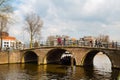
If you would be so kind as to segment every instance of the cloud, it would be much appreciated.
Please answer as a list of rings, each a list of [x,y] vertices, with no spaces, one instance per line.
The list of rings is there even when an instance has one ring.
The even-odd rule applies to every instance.
[[[42,30],[42,36],[45,37],[49,36],[50,34],[53,35],[67,35],[75,37],[80,37],[88,35],[91,35],[96,36],[100,34],[110,35],[111,39],[120,41],[119,35],[120,33],[120,15],[119,17],[120,11],[120,1],[118,0],[73,0],[51,0],[30,0],[28,1],[24,0],[20,0],[20,3],[17,3],[17,5],[15,5],[16,8],[14,12],[20,19],[19,24],[25,23],[23,21],[24,15],[27,13],[30,13],[31,11],[35,12],[41,16],[41,18],[44,22],[44,24]],[[17,25],[16,26],[20,28],[21,28],[21,26]],[[23,18],[21,18],[22,16]],[[16,29],[17,31],[17,28]]]
[[[83,11],[82,9],[83,13],[84,13],[89,16],[90,15],[94,15],[97,11],[101,10],[101,7],[103,11],[103,7],[105,3],[105,0],[90,0],[88,1],[87,1],[83,7]],[[106,5],[107,5],[107,4],[106,3]]]

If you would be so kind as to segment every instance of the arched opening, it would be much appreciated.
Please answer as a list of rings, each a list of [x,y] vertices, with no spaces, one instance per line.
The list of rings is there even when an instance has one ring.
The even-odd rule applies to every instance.
[[[91,51],[88,53],[87,54],[84,61],[83,65],[86,66],[92,66],[93,68],[93,59],[95,55],[99,52],[98,50],[94,50],[92,51]]]
[[[75,63],[75,60],[70,52],[66,51],[68,50],[61,49],[57,48],[59,49],[54,49],[48,52],[46,60],[47,62],[47,64],[54,64],[67,65],[71,65],[71,63],[73,63],[75,66],[76,61]],[[71,62],[72,60],[73,62]],[[67,53],[66,54],[66,52],[67,52]]]
[[[33,51],[29,51],[25,53],[24,58],[24,62],[27,63],[33,63],[37,64],[38,62],[38,57]]]
[[[60,60],[61,64],[66,65],[72,65],[70,64],[76,65],[75,59],[71,53],[67,51],[63,53]]]
[[[104,71],[109,72],[113,71],[111,69],[112,65],[110,60],[108,56],[105,54],[102,53],[104,52],[100,52],[96,54],[93,60],[94,68],[95,69]]]
[[[99,67],[100,65],[104,65],[104,66],[110,64],[110,69],[112,65],[110,60],[109,57],[103,52],[98,50],[94,50],[89,52],[86,56],[84,61],[84,66],[92,66],[93,67],[94,66],[95,67],[97,64]],[[109,63],[107,64],[107,63]],[[102,66],[102,67],[104,67]],[[99,60],[98,59],[99,59]],[[103,63],[104,63],[104,64]],[[99,65],[98,64],[99,64]]]

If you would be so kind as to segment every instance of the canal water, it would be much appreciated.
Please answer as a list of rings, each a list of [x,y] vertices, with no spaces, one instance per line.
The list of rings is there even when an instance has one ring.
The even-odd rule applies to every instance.
[[[111,69],[111,63],[110,63],[108,58],[106,58],[106,56],[100,54],[97,56],[95,56],[94,61],[94,67],[84,67],[74,66],[74,67],[62,65],[51,65],[53,64],[45,65],[29,64],[11,64],[7,65],[9,64],[0,65],[0,80],[120,80],[120,70],[118,69]]]

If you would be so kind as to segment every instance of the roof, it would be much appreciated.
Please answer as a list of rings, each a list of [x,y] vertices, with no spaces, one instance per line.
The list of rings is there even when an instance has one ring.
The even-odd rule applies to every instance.
[[[3,36],[2,39],[5,40],[16,40],[16,38],[11,36]]]

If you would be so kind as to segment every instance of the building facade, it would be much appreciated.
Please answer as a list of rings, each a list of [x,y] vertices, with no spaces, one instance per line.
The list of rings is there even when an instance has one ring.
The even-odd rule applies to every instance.
[[[2,32],[0,36],[0,45],[1,43],[0,48],[1,46],[2,50],[6,50],[8,48],[15,49],[19,49],[23,47],[22,43],[15,38],[16,37],[8,36],[10,35],[6,32]]]

